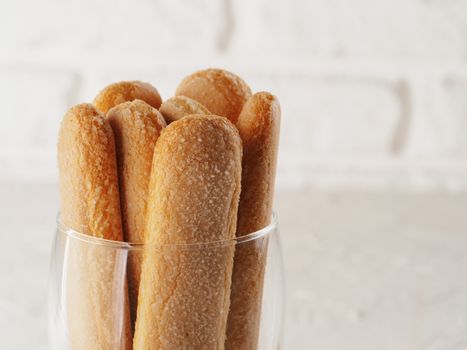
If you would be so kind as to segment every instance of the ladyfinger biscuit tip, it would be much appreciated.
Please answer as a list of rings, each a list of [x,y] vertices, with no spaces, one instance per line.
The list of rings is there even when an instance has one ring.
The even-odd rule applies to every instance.
[[[246,100],[251,96],[251,90],[247,84],[238,76],[224,69],[212,69],[200,70],[186,77],[178,86],[175,94],[185,96],[193,99],[199,102],[203,105],[212,113],[217,115],[226,117],[235,124]]]
[[[211,114],[208,109],[199,102],[185,96],[175,96],[163,102],[159,110],[164,117],[167,123],[169,124],[184,117],[188,115],[195,114],[202,114],[207,115]]]
[[[93,102],[97,109],[105,113],[113,107],[121,103],[134,100],[139,99],[144,101],[156,109],[160,107],[162,101],[158,91],[155,87],[148,83],[139,81],[123,81],[111,84],[101,90],[95,98]]]

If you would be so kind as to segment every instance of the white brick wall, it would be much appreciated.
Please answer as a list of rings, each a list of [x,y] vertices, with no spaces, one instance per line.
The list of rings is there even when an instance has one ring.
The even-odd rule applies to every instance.
[[[3,107],[0,134],[0,178],[23,178],[34,181],[56,180],[55,145],[59,121],[67,107],[74,103],[91,100],[97,91],[107,83],[123,79],[142,79],[154,83],[165,98],[170,96],[181,78],[197,69],[212,66],[226,67],[242,75],[255,90],[269,90],[279,96],[283,111],[282,138],[278,182],[280,187],[350,187],[432,189],[467,189],[467,29],[467,2],[462,0],[353,0],[287,0],[105,1],[40,1],[0,2],[0,94]]]

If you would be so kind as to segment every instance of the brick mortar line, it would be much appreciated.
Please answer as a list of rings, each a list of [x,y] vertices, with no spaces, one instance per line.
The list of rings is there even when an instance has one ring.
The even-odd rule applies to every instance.
[[[249,59],[244,59],[245,55],[239,54],[232,55],[212,54],[196,56],[190,56],[190,60],[176,58],[184,56],[180,54],[167,55],[147,54],[124,55],[118,52],[110,52],[98,54],[75,53],[69,54],[58,53],[53,50],[32,55],[33,51],[27,51],[10,52],[0,57],[0,68],[19,67],[42,69],[71,70],[84,72],[99,70],[107,71],[112,70],[122,70],[134,68],[138,70],[171,68],[186,69],[193,67],[203,67],[211,65],[222,65],[239,67],[246,71],[251,70],[262,73],[272,71],[277,75],[299,73],[373,74],[384,76],[404,75],[408,76],[420,74],[439,75],[453,74],[467,76],[467,63],[459,61],[431,62],[420,62],[416,60],[393,61],[345,59],[340,60],[336,59],[314,59],[307,55],[288,55],[278,56],[271,60],[269,55],[252,57],[248,55]],[[119,54],[119,63],[115,59],[115,54]]]

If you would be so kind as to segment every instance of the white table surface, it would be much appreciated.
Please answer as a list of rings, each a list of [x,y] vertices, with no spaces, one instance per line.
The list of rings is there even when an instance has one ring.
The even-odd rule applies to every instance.
[[[376,350],[403,350],[407,349],[448,350],[467,349],[467,194],[421,194],[302,191],[277,193],[276,205],[283,239],[288,291],[286,336],[284,349],[291,350]],[[50,251],[54,232],[55,215],[58,209],[58,193],[56,184],[35,185],[4,183],[0,185],[0,236],[3,250],[0,259],[0,350],[23,349],[47,350],[46,294]]]

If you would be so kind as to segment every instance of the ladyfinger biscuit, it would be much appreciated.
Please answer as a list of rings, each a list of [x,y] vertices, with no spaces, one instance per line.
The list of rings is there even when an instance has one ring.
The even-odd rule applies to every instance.
[[[183,96],[175,96],[163,102],[159,109],[159,110],[165,119],[168,124],[180,119],[188,115],[195,114],[201,114],[208,115],[210,114],[209,110],[200,103],[190,98]]]
[[[276,97],[266,92],[261,92],[255,94],[248,100],[243,109],[236,124],[243,142],[242,181],[242,189],[239,206],[236,236],[240,237],[264,228],[269,224],[271,219],[280,123],[280,106]],[[238,245],[235,252],[232,280],[231,303],[227,329],[226,350],[257,350],[259,331],[263,285],[267,248],[267,236],[255,242],[248,242]]]
[[[158,91],[155,87],[148,83],[137,81],[121,81],[107,86],[102,90],[99,93],[95,98],[93,102],[97,109],[104,113],[113,107],[121,103],[134,100],[139,99],[144,101],[156,109],[160,107],[162,101]]]
[[[224,349],[225,335],[229,300],[234,248],[232,241],[224,241],[235,238],[236,223],[241,176],[241,141],[235,126],[223,117],[200,115],[186,117],[171,124],[163,131],[156,145],[149,193],[144,258],[142,270],[134,345],[135,350],[152,349],[165,350],[174,349],[197,350]]]
[[[140,243],[144,241],[143,232],[144,234],[145,217],[152,161],[156,141],[166,124],[163,117],[157,110],[140,99],[120,104],[109,110],[106,117],[109,121],[115,136],[120,198],[122,215],[123,235],[126,242]],[[128,258],[128,279],[131,315],[133,326],[136,318],[137,301],[141,268],[141,258],[139,254],[130,254]]]
[[[65,226],[92,236],[112,240],[123,240],[122,232],[114,139],[111,127],[107,120],[90,104],[82,104],[71,108],[64,117],[60,128],[58,146],[58,160],[60,176],[61,220]],[[98,350],[131,349],[131,333],[127,301],[127,292],[123,276],[117,273],[119,264],[117,253],[112,250],[84,243],[77,239],[70,239],[66,246],[67,255],[65,287],[68,333],[71,350]],[[121,305],[114,302],[120,299]]]
[[[194,73],[184,79],[177,88],[175,95],[182,95],[193,99],[199,102],[203,105],[212,113],[217,115],[226,117],[235,124],[244,104],[251,95],[251,91],[247,84],[239,77],[227,71],[219,69],[206,69]]]

